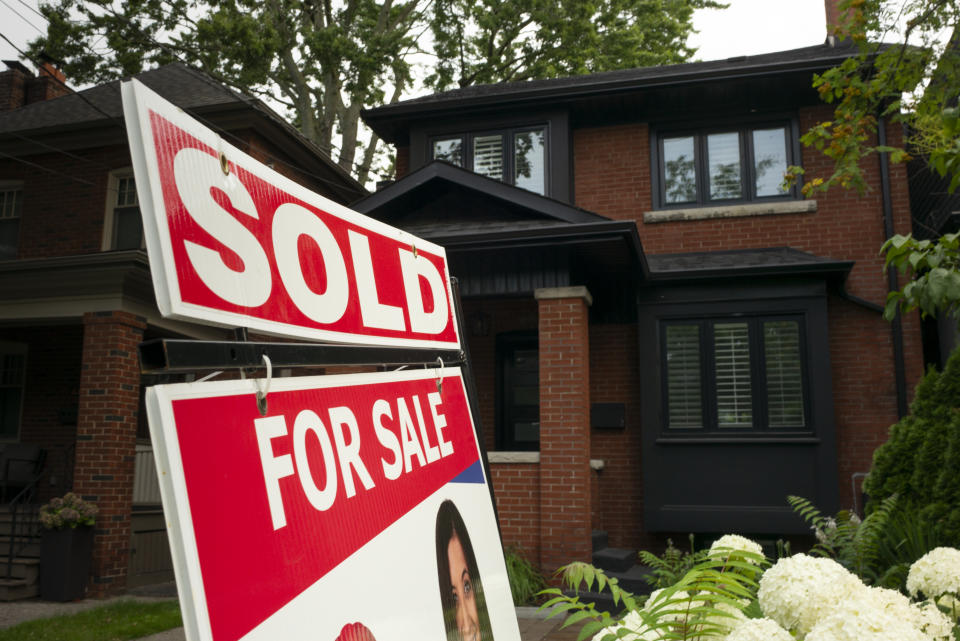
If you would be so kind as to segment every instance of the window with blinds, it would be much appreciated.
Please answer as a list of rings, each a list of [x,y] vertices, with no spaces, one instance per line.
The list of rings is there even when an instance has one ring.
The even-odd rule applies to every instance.
[[[731,432],[765,430],[806,431],[807,404],[804,359],[804,342],[801,318],[739,317],[664,322],[662,335],[665,424],[670,430]]]
[[[113,210],[113,248],[118,250],[139,249],[144,246],[143,227],[134,177],[130,175],[124,176],[115,176],[113,182],[116,188]]]
[[[674,325],[666,326],[666,354],[668,413],[668,427],[675,429],[701,428],[703,424],[701,391],[700,327],[696,325]]]
[[[525,126],[481,133],[467,133],[431,138],[429,144],[430,157],[435,160],[442,160],[465,168],[474,172],[545,196],[548,190],[549,158],[546,126],[535,127]]]

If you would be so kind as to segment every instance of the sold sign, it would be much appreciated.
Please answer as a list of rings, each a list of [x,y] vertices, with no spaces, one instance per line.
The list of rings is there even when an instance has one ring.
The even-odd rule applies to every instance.
[[[346,343],[455,349],[459,344],[446,257],[442,248],[353,211],[308,190],[248,156],[137,81],[123,84],[123,104],[157,302],[163,316],[230,327],[245,327],[270,334]]]

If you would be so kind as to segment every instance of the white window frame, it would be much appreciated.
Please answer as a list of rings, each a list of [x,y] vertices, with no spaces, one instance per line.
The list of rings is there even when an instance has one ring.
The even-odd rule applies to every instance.
[[[112,251],[116,249],[117,221],[115,213],[120,182],[123,179],[134,177],[132,166],[112,171],[108,175],[102,243],[101,251]],[[145,240],[141,234],[140,249],[145,249]]]
[[[21,191],[21,203],[23,198],[23,180],[0,180],[0,192],[17,191]],[[21,212],[19,217],[16,218],[21,222],[18,225],[18,239],[17,246],[19,250],[20,238],[22,230],[22,222],[23,218],[21,205]],[[0,220],[13,220],[11,219],[1,218]],[[13,260],[11,259],[6,259],[0,258],[0,260]]]

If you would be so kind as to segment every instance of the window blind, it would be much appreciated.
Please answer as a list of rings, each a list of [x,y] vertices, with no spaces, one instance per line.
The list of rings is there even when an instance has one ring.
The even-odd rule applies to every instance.
[[[667,391],[668,401],[668,427],[677,429],[698,428],[703,426],[702,411],[700,340],[700,327],[696,325],[677,325],[666,326]]]
[[[503,180],[503,137],[499,134],[489,136],[479,136],[474,139],[474,152],[473,156],[474,166],[474,172],[498,180]]]
[[[766,380],[768,399],[768,419],[770,428],[803,427],[805,423],[804,412],[802,370],[800,358],[800,341],[799,326],[797,321],[768,321],[763,323],[764,351],[766,366]]]
[[[735,132],[728,133],[712,134],[707,137],[709,165],[710,198],[714,200],[741,198],[741,178],[739,134]]]
[[[746,322],[714,324],[714,346],[716,395],[718,427],[731,427],[735,428],[752,426],[752,402],[749,329]]]

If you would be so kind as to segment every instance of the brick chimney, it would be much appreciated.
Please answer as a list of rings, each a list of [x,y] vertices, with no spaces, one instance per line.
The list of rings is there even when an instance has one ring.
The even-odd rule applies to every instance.
[[[825,6],[827,37],[828,42],[832,45],[838,40],[843,38],[846,35],[838,32],[845,12],[840,10],[839,5],[842,0],[824,0]]]
[[[26,104],[27,82],[32,79],[33,75],[28,68],[16,61],[6,61],[7,70],[0,72],[0,112],[13,110]]]
[[[49,61],[41,62],[39,75],[35,76],[26,66],[19,61],[4,61],[7,69],[0,73],[0,112],[13,110],[29,104],[55,98],[70,93],[65,83],[67,77]]]

